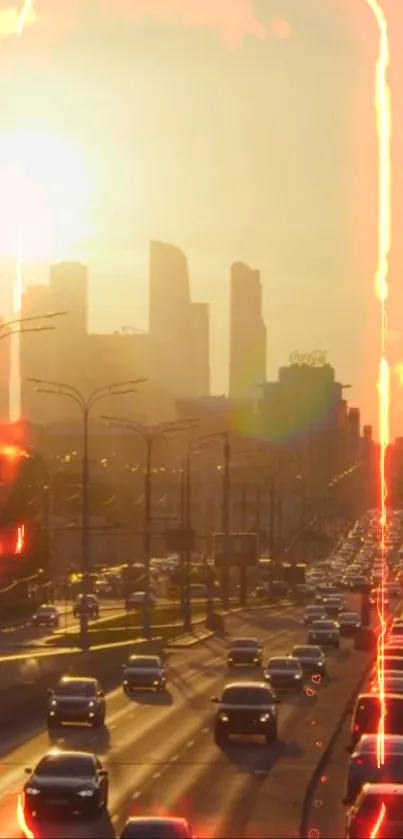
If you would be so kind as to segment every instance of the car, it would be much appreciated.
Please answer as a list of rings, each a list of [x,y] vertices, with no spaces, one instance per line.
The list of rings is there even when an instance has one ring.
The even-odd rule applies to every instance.
[[[125,607],[126,611],[132,611],[140,608],[145,605],[146,599],[146,593],[143,591],[137,591],[130,594],[126,599],[125,603]],[[155,592],[152,588],[149,593],[149,601],[151,606],[155,606],[157,599]]]
[[[107,809],[109,781],[107,773],[97,756],[86,752],[49,750],[39,761],[35,768],[26,768],[25,772],[29,776],[23,788],[22,805],[25,819],[29,822],[32,820],[41,821],[57,814],[62,818],[67,814],[74,814],[97,816],[99,812]]]
[[[161,817],[144,816],[132,817],[128,819],[120,835],[120,839],[192,839],[194,836],[191,826],[184,818],[170,817],[165,816]]]
[[[394,656],[403,657],[403,646],[402,639],[398,639],[394,638],[395,639],[389,639],[387,643],[384,647],[384,656]]]
[[[244,638],[234,638],[231,642],[227,657],[227,661],[228,667],[232,667],[241,665],[246,666],[262,667],[262,648],[260,643],[256,638],[246,637]]]
[[[339,614],[342,610],[344,606],[344,598],[337,596],[330,596],[324,598],[322,602],[326,616],[326,617],[331,618],[337,618]]]
[[[337,620],[340,628],[340,634],[344,636],[351,636],[355,634],[359,629],[360,631],[362,625],[361,618],[358,612],[350,611],[343,611],[339,613]]]
[[[378,755],[379,739],[378,734],[366,734],[361,737],[350,758],[347,775],[346,794],[343,803],[347,805],[354,803],[364,784],[385,781],[399,783],[403,777],[403,736],[384,734],[384,745],[386,761],[378,766]]]
[[[303,672],[308,675],[317,674],[324,676],[326,675],[326,657],[322,650],[319,646],[311,645],[299,645],[293,647],[292,656],[298,659],[301,665]]]
[[[303,690],[303,670],[299,659],[291,656],[285,657],[278,656],[270,658],[265,671],[265,678],[273,688],[277,688],[299,690]]]
[[[366,839],[370,836],[385,837],[398,837],[403,835],[403,784],[383,783],[366,783],[353,806],[348,810],[345,839]],[[375,827],[383,811],[381,828],[375,832]]]
[[[303,625],[311,625],[314,621],[324,619],[326,618],[326,614],[323,605],[309,605],[305,610],[303,617]]]
[[[33,616],[32,621],[34,626],[42,627],[50,627],[55,628],[59,627],[60,622],[60,618],[58,610],[54,605],[48,605],[44,604],[39,607]]]
[[[352,717],[350,746],[346,747],[348,752],[352,753],[360,739],[365,734],[376,734],[379,728],[379,724],[382,707],[380,696],[372,692],[365,692],[358,696]],[[384,721],[385,729],[385,733],[399,735],[403,735],[403,696],[398,694],[393,694],[385,693],[384,698],[386,713]]]
[[[60,680],[55,689],[49,691],[49,699],[47,715],[47,723],[48,729],[53,729],[65,724],[86,724],[96,728],[101,727],[105,722],[106,705],[104,692],[96,679],[89,677],[63,676]]]
[[[220,699],[216,696],[212,697],[212,702],[218,704],[214,725],[214,738],[217,745],[226,743],[230,735],[263,735],[268,745],[277,742],[277,720],[276,705],[278,700],[274,692],[266,683],[252,682],[234,682],[226,685]]]
[[[382,661],[384,671],[403,671],[403,657],[395,655],[384,655]]]
[[[86,613],[89,618],[98,619],[100,611],[98,598],[92,594],[79,594],[73,608],[73,614],[75,618],[79,618]]]
[[[309,644],[324,646],[331,646],[336,648],[340,648],[340,630],[337,622],[329,620],[315,620],[312,624],[308,631],[307,645],[311,645]]]
[[[132,655],[122,667],[123,671],[123,688],[126,693],[145,688],[152,689],[157,691],[166,690],[167,682],[166,672],[160,656]]]
[[[384,674],[383,685],[383,691],[387,693],[394,693],[399,694],[403,692],[403,673],[400,671],[388,671]],[[372,692],[379,693],[379,682],[376,674],[374,674],[372,683],[371,684],[371,688]]]

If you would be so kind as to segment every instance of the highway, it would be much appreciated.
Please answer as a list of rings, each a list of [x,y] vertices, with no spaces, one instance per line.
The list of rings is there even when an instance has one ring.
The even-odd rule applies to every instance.
[[[219,694],[226,681],[251,676],[251,671],[228,672],[225,660],[227,642],[213,637],[199,646],[170,653],[167,666],[170,681],[168,695],[138,693],[133,700],[126,698],[120,688],[109,694],[106,729],[102,732],[66,731],[61,745],[97,752],[110,772],[109,814],[97,823],[48,824],[40,836],[56,839],[80,839],[117,836],[128,814],[166,812],[188,816],[198,837],[239,838],[297,836],[306,788],[318,761],[321,748],[345,702],[349,687],[357,678],[357,670],[362,664],[361,654],[353,651],[351,641],[342,641],[342,650],[329,654],[329,677],[323,684],[307,683],[308,695],[284,695],[279,708],[279,743],[269,747],[258,741],[236,740],[223,750],[214,744],[212,733],[213,706],[210,700],[212,695]],[[16,797],[24,778],[23,767],[33,766],[49,745],[48,734],[32,722],[32,732],[27,733],[23,744],[18,744],[18,732],[1,746],[0,779],[0,837],[11,839],[20,836],[16,823]],[[251,634],[260,638],[264,646],[264,661],[272,655],[288,653],[294,643],[305,641],[306,631],[301,625],[302,609],[291,606],[272,609],[235,615],[227,620],[228,635]],[[320,835],[337,835],[326,832]]]

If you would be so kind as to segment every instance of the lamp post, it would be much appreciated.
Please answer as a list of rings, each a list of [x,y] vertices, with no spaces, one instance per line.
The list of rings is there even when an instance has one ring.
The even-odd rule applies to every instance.
[[[21,318],[8,321],[4,323],[0,324],[0,341],[13,336],[13,335],[53,330],[55,327],[51,325],[36,325],[25,327],[25,324],[29,324],[44,320],[50,320],[65,315],[67,312],[62,311],[60,312],[51,312],[41,315]]]
[[[83,588],[84,602],[89,588],[90,558],[89,531],[90,527],[89,514],[89,463],[88,454],[89,420],[92,409],[98,402],[109,396],[120,396],[136,392],[135,385],[148,381],[145,378],[114,383],[96,388],[87,396],[74,386],[65,383],[43,380],[30,377],[27,381],[33,384],[38,392],[56,396],[63,396],[74,402],[80,410],[83,418],[83,445],[82,468],[82,546],[81,563],[83,579]],[[80,616],[80,623],[81,645],[83,651],[89,649],[88,615],[84,607]]]
[[[116,417],[104,416],[103,419],[110,425],[132,431],[143,439],[146,447],[146,458],[144,478],[144,552],[145,574],[145,595],[143,609],[143,634],[146,639],[150,639],[152,635],[151,614],[150,584],[151,536],[151,524],[152,460],[154,443],[157,438],[164,437],[171,440],[171,435],[177,436],[173,433],[190,430],[193,426],[191,421],[187,422],[176,421],[163,423],[155,426],[144,425],[131,420],[124,420]]]

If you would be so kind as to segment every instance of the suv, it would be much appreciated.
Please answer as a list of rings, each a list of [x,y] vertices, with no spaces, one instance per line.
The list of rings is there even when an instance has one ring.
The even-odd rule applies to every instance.
[[[277,720],[276,705],[278,701],[273,691],[264,683],[244,681],[230,684],[225,687],[221,699],[212,696],[212,702],[219,704],[215,718],[214,731],[214,738],[217,745],[221,745],[227,742],[230,735],[264,735],[267,743],[271,744],[277,742]]]
[[[73,614],[75,618],[78,618],[85,613],[90,618],[99,619],[99,602],[96,596],[92,594],[86,594],[88,595],[79,594],[73,608]]]
[[[49,691],[49,701],[47,715],[47,725],[49,730],[56,728],[64,724],[76,724],[85,723],[95,728],[99,728],[104,724],[106,708],[104,692],[96,679],[85,677],[75,677],[65,676],[59,682],[55,689]]]
[[[361,693],[358,698],[353,714],[351,729],[351,743],[347,750],[352,752],[363,734],[376,734],[379,728],[379,724],[381,712],[381,700],[378,694],[372,693]],[[386,708],[385,725],[385,733],[399,735],[403,735],[403,695],[386,693],[384,699]]]
[[[238,665],[253,667],[262,667],[262,648],[260,642],[255,638],[247,637],[234,639],[231,643],[227,658],[228,667],[232,667]]]

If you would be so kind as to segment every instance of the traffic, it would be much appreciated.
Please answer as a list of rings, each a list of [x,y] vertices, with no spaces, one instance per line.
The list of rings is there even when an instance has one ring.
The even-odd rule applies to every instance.
[[[88,839],[92,837],[165,837],[224,837],[291,837],[299,829],[307,791],[325,743],[332,736],[349,696],[354,697],[359,679],[368,674],[349,721],[349,738],[343,745],[344,776],[332,781],[332,757],[328,769],[326,790],[321,790],[322,808],[312,808],[312,818],[303,835],[316,828],[321,836],[350,838],[367,836],[376,801],[392,801],[395,824],[400,794],[393,794],[403,766],[403,625],[399,618],[403,516],[395,516],[389,553],[390,600],[388,632],[385,642],[386,765],[376,767],[376,739],[380,703],[374,643],[363,653],[360,639],[377,633],[373,606],[367,622],[370,592],[362,586],[362,577],[377,586],[375,575],[379,566],[376,525],[369,514],[351,530],[336,554],[307,572],[308,599],[248,607],[227,617],[225,635],[213,635],[195,646],[172,648],[161,655],[128,653],[124,666],[117,665],[116,688],[108,690],[89,672],[63,675],[44,699],[42,720],[27,718],[32,730],[19,739],[18,719],[2,745],[0,785],[0,837],[33,837],[37,839]],[[323,831],[319,821],[329,816]],[[331,796],[326,807],[325,791]]]

